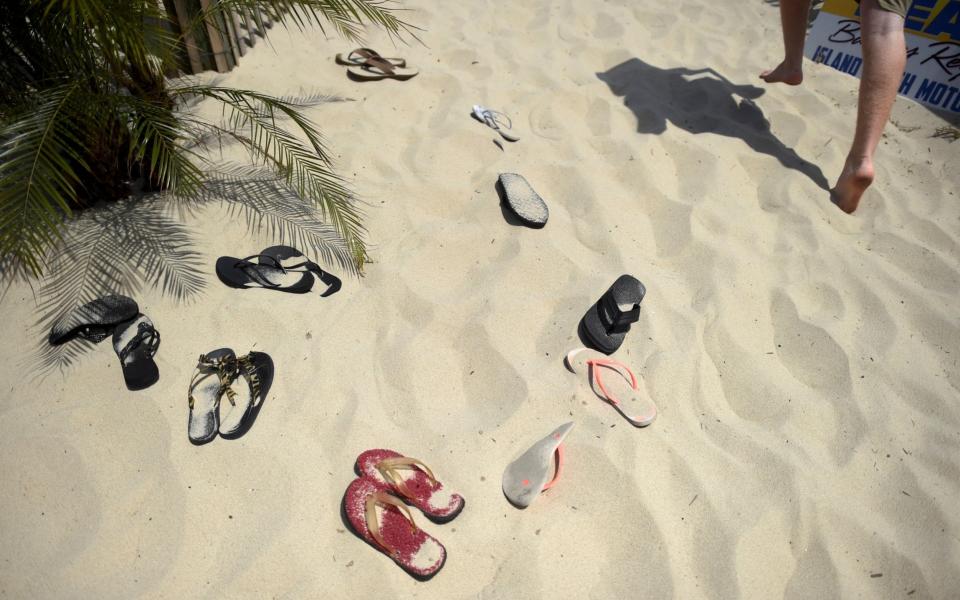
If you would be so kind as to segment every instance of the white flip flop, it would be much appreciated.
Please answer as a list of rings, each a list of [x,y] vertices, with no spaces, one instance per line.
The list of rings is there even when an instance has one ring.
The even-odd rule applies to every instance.
[[[511,142],[515,142],[519,141],[520,137],[512,132],[512,121],[507,115],[487,108],[480,105],[473,105],[472,110],[472,115],[477,119],[499,133],[504,139]]]

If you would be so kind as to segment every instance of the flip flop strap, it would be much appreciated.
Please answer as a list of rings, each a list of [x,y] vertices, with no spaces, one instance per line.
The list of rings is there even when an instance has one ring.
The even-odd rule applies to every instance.
[[[618,303],[613,299],[612,295],[606,294],[602,298],[599,304],[601,320],[609,333],[626,333],[630,328],[630,324],[639,320],[640,308],[639,303],[634,304],[630,310],[626,311],[621,310]]]
[[[286,268],[275,258],[268,255],[257,254],[239,260],[235,263],[235,267],[242,269],[253,280],[258,284],[267,287],[278,288],[280,284],[273,283],[266,279],[260,272],[258,268],[264,266],[278,269],[284,273],[288,272],[290,268]],[[265,259],[272,264],[266,266],[261,259]],[[258,263],[251,262],[254,258],[258,259]]]
[[[496,129],[503,128],[508,129],[512,129],[512,121],[508,115],[494,110],[487,109],[483,111],[482,115],[484,119],[491,128]],[[498,118],[499,117],[505,118],[506,123],[502,123]]]
[[[392,457],[384,459],[377,463],[376,467],[383,477],[395,487],[403,496],[413,499],[415,496],[407,487],[404,479],[399,472],[400,469],[406,467],[411,468],[418,468],[427,475],[432,484],[436,485],[437,481],[431,469],[421,461],[417,459],[409,457]]]
[[[636,378],[632,371],[625,365],[613,359],[589,359],[586,364],[590,367],[593,378],[605,398],[613,405],[619,405],[620,401],[607,391],[602,380],[599,367],[605,367],[613,370],[617,370],[621,369],[629,375],[631,386],[635,391],[638,387],[638,383]]]
[[[347,57],[350,61],[355,54],[362,60],[365,60],[371,58],[382,58],[380,54],[374,50],[370,48],[356,48],[350,52]]]
[[[134,337],[122,348],[118,354],[121,362],[125,361],[128,355],[138,347],[144,345],[147,349],[150,357],[154,356],[160,344],[160,334],[154,327],[145,322],[138,323],[138,330]]]
[[[379,69],[383,74],[390,75],[394,75],[395,69],[393,65],[384,59],[377,57],[372,57],[364,60],[360,66],[367,70]]]
[[[260,376],[250,354],[249,353],[237,359],[242,375],[246,378],[249,384],[254,400],[260,396],[261,386]]]
[[[194,408],[195,400],[192,392],[198,382],[198,378],[212,370],[216,373],[219,381],[219,387],[216,394],[218,398],[226,394],[229,402],[235,406],[235,399],[236,393],[231,386],[239,374],[241,365],[236,356],[219,359],[212,359],[201,353],[198,361],[197,370],[191,380],[188,392],[189,409]]]
[[[563,444],[561,443],[555,450],[555,470],[553,478],[543,486],[542,491],[548,490],[556,484],[560,477],[562,471],[563,461]]]
[[[383,491],[376,491],[368,495],[365,501],[365,519],[367,528],[373,538],[388,554],[399,560],[399,553],[387,544],[380,529],[380,526],[376,514],[376,505],[379,504],[397,507],[410,523],[412,533],[418,531],[411,512],[401,500]]]

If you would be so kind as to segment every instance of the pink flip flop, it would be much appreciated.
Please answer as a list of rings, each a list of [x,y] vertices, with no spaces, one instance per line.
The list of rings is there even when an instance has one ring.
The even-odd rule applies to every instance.
[[[438,523],[445,523],[455,518],[462,510],[465,504],[463,497],[446,489],[436,478],[430,468],[421,461],[408,457],[387,449],[374,449],[363,452],[357,459],[356,464],[357,473],[376,482],[384,488],[401,497],[405,501],[419,509],[431,520]]]
[[[576,374],[587,374],[594,392],[613,406],[625,418],[635,427],[644,427],[656,420],[657,412],[656,406],[648,394],[640,392],[637,378],[626,365],[597,352],[584,348],[579,348],[568,353],[565,359],[565,364],[570,371]],[[601,375],[607,373],[613,375],[606,379]]]
[[[444,565],[446,557],[446,549],[439,541],[417,527],[409,510],[401,500],[387,492],[382,486],[366,477],[355,479],[348,487],[343,498],[342,509],[348,523],[356,535],[391,558],[399,566],[419,580],[428,580],[438,573]]]

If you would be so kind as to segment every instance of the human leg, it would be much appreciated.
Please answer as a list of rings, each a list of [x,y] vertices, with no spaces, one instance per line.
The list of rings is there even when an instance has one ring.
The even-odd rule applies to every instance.
[[[790,85],[797,85],[801,83],[803,78],[802,70],[803,50],[808,22],[807,22],[810,5],[810,0],[780,0],[781,23],[784,45],[784,59],[776,68],[762,72],[760,77],[769,83],[781,82]]]
[[[836,205],[847,213],[854,212],[863,193],[872,182],[875,175],[873,158],[889,116],[906,63],[906,54],[903,28],[904,20],[900,15],[881,8],[876,0],[862,0],[861,5],[861,28],[863,61],[855,136],[841,175],[831,193],[831,198]]]

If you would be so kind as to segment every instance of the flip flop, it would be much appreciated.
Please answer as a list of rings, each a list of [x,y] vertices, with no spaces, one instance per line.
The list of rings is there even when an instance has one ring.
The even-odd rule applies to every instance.
[[[342,281],[331,273],[323,271],[318,264],[310,260],[296,248],[289,246],[280,245],[267,248],[261,251],[261,256],[266,256],[276,260],[287,272],[302,271],[313,273],[327,288],[320,297],[327,297],[339,291],[342,286]]]
[[[562,425],[534,445],[507,467],[502,477],[502,489],[509,502],[520,508],[526,508],[544,491],[554,486],[561,475],[563,460],[563,440],[574,425],[573,421]],[[555,455],[555,467],[551,469],[551,462]]]
[[[199,445],[210,441],[216,436],[219,426],[219,404],[224,393],[235,394],[230,386],[239,374],[239,366],[237,358],[233,350],[228,348],[222,348],[200,355],[196,369],[190,383],[188,391],[189,414],[188,419],[188,436],[191,442]]]
[[[498,185],[509,207],[526,225],[536,228],[541,228],[546,224],[549,217],[549,210],[542,198],[536,193],[524,177],[518,174],[510,173],[499,174]]]
[[[58,345],[66,342],[75,337],[80,337],[95,343],[98,343],[111,335],[115,326],[136,317],[139,311],[137,303],[129,297],[118,295],[106,295],[73,309],[56,321],[53,326],[48,340],[51,345]]]
[[[657,412],[656,406],[647,393],[640,394],[637,378],[627,366],[602,354],[583,348],[570,351],[565,358],[565,364],[572,373],[583,375],[588,375],[593,392],[611,404],[623,417],[636,427],[644,427],[656,420]],[[612,372],[613,376],[605,381],[600,374],[605,370]],[[632,414],[627,414],[624,409],[629,409]]]
[[[308,293],[312,288],[314,281],[313,275],[304,271],[291,271],[284,268],[277,259],[270,256],[254,255],[243,259],[226,256],[218,258],[216,265],[216,272],[221,281],[231,287],[242,289],[261,288],[293,293]],[[257,263],[251,260],[257,258]]]
[[[451,521],[463,510],[465,502],[462,496],[449,491],[438,481],[429,467],[417,459],[406,457],[394,451],[385,449],[374,449],[363,452],[356,460],[356,469],[358,474],[375,481],[410,504],[421,510],[428,518],[437,523],[445,523]]]
[[[419,71],[412,68],[398,67],[385,60],[376,58],[367,58],[361,64],[348,67],[347,71],[349,77],[360,80],[379,80],[389,78],[400,80],[407,80],[417,75]]]
[[[237,358],[238,376],[234,379],[243,378],[245,385],[237,386],[241,389],[231,396],[234,385],[225,390],[230,407],[225,412],[222,403],[220,413],[218,430],[221,436],[228,439],[238,437],[248,430],[261,406],[272,384],[274,372],[274,364],[271,357],[266,353],[251,351],[247,355]]]
[[[150,319],[146,315],[139,314],[132,319],[117,325],[114,330],[112,342],[115,351],[120,361],[124,380],[128,389],[132,391],[141,390],[153,385],[159,378],[158,368],[153,358],[157,351],[160,343],[160,336]]]
[[[472,115],[478,120],[496,131],[506,140],[512,142],[516,142],[520,140],[519,136],[508,130],[512,130],[512,121],[508,116],[503,113],[486,108],[480,105],[474,105],[472,108]]]
[[[374,58],[386,61],[392,65],[398,67],[406,67],[406,60],[402,58],[390,58],[381,56],[377,51],[369,48],[357,48],[347,53],[338,53],[336,56],[336,63],[344,65],[362,65],[364,61],[370,58]]]
[[[620,347],[632,323],[639,320],[640,306],[646,292],[644,285],[638,279],[626,274],[620,276],[594,305],[589,308],[581,321],[581,329],[586,339],[598,350],[606,354],[612,354]]]
[[[364,476],[353,481],[346,489],[341,507],[344,518],[356,535],[373,547],[387,555],[399,566],[415,578],[422,581],[428,580],[437,574],[445,564],[446,549],[439,541],[417,527],[409,510],[402,500],[390,494],[378,483]]]

